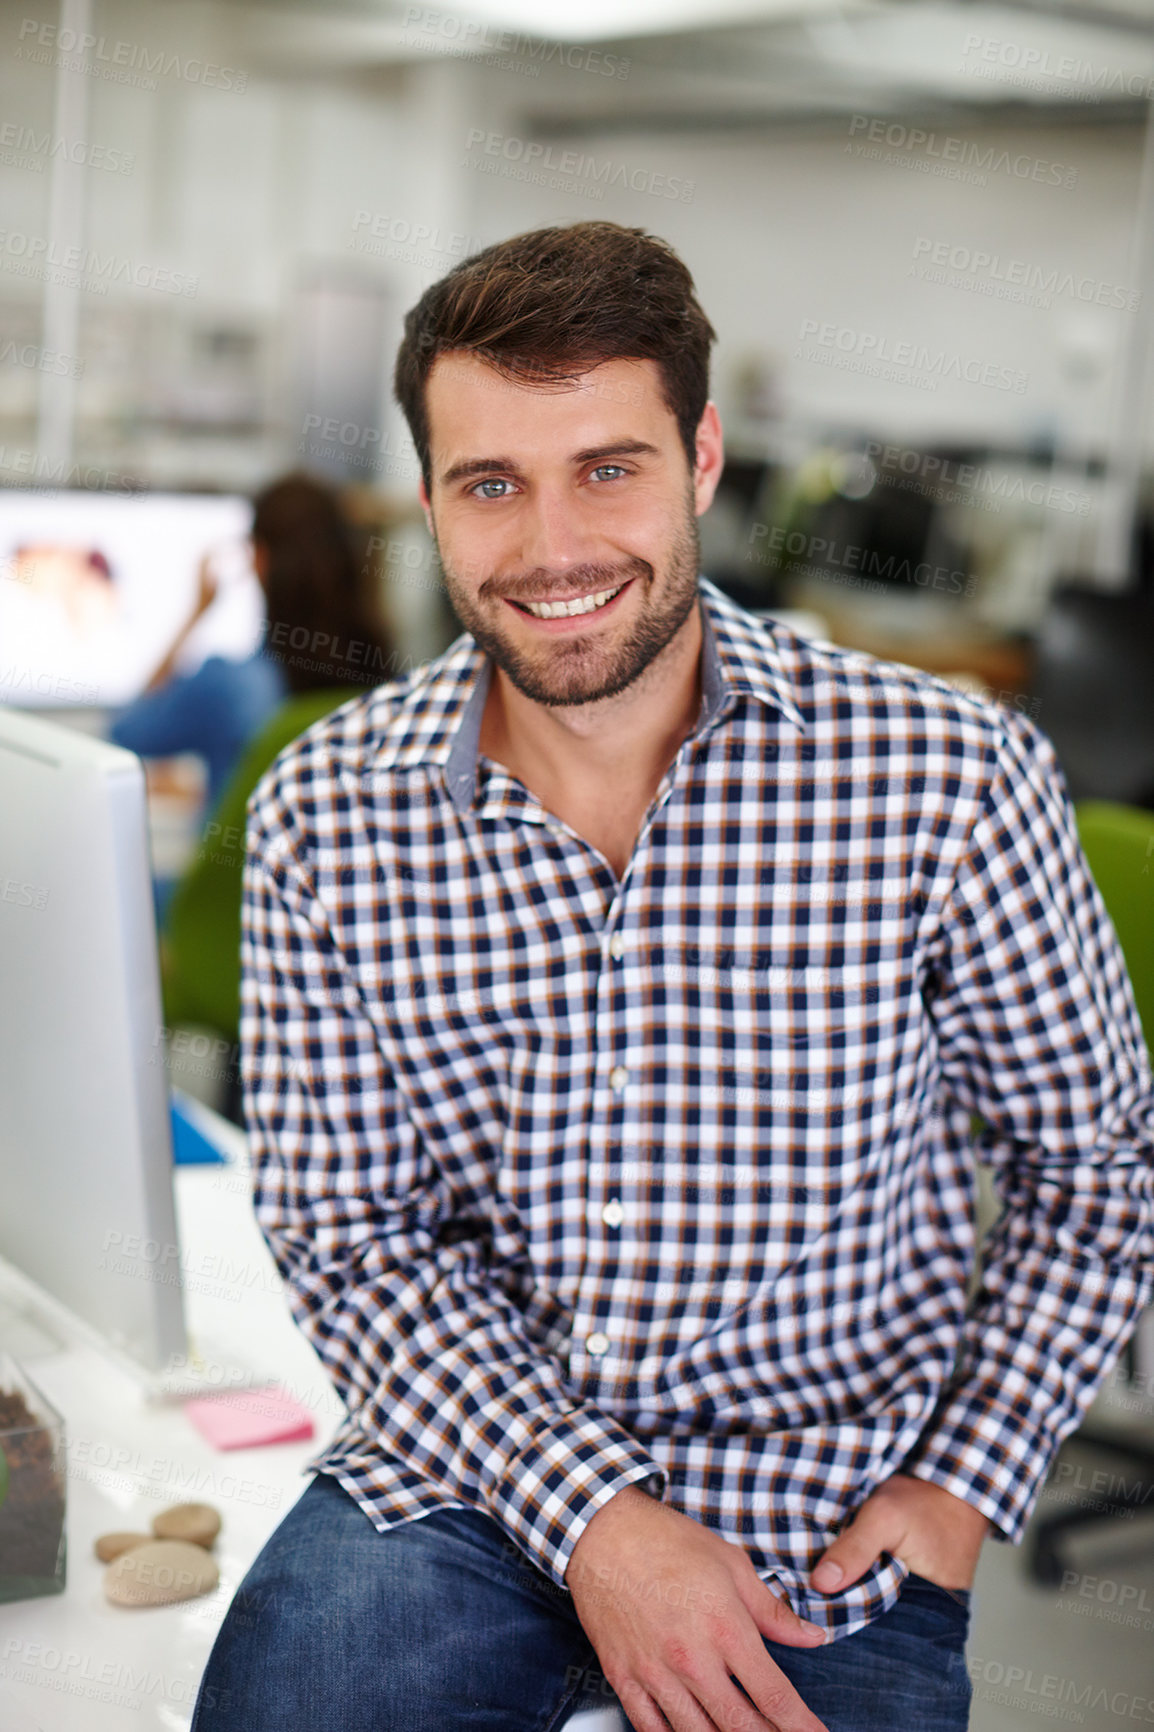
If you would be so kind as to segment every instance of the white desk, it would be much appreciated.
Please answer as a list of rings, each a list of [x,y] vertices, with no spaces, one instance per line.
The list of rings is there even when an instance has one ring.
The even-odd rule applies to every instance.
[[[67,1435],[67,1585],[64,1594],[0,1605],[0,1728],[12,1732],[187,1732],[202,1671],[232,1595],[263,1544],[309,1482],[301,1468],[335,1429],[343,1410],[319,1361],[291,1318],[280,1279],[252,1215],[243,1133],[213,1114],[218,1139],[237,1166],[176,1168],[177,1219],[186,1271],[207,1268],[211,1273],[191,1275],[185,1302],[192,1342],[226,1342],[313,1411],[317,1435],[307,1442],[222,1452],[201,1439],[178,1405],[152,1406],[137,1383],[111,1360],[73,1339],[22,1340],[14,1348],[29,1375],[64,1417]],[[219,1508],[224,1525],[214,1550],[222,1578],[215,1593],[179,1606],[135,1610],[114,1608],[105,1601],[93,1545],[97,1535],[114,1530],[149,1531],[152,1516],[167,1504],[203,1500]],[[615,1732],[624,1724],[615,1712],[571,1716],[565,1732]]]
[[[112,1361],[74,1340],[16,1353],[32,1378],[64,1417],[67,1435],[67,1586],[64,1594],[0,1606],[0,1725],[8,1732],[181,1732],[188,1727],[201,1674],[229,1601],[256,1553],[308,1483],[301,1467],[335,1427],[342,1409],[324,1371],[289,1313],[277,1271],[255,1224],[243,1167],[177,1167],[178,1224],[186,1269],[208,1252],[212,1275],[193,1278],[186,1302],[191,1340],[231,1341],[313,1411],[317,1435],[309,1442],[221,1452],[201,1438],[178,1405],[153,1406],[135,1381]],[[210,1502],[221,1511],[223,1527],[214,1551],[222,1579],[211,1595],[176,1607],[120,1610],[105,1602],[93,1542],[99,1534],[117,1529],[149,1531],[153,1514],[167,1505],[192,1499]],[[220,1141],[243,1164],[243,1133],[218,1119]]]

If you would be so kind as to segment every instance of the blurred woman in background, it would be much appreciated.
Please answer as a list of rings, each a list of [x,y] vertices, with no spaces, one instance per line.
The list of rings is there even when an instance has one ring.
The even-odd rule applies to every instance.
[[[204,759],[207,771],[206,808],[214,809],[242,752],[288,698],[309,691],[347,687],[347,695],[386,679],[390,665],[386,635],[370,593],[372,578],[365,537],[346,520],[334,489],[303,473],[293,473],[272,483],[254,499],[252,532],[253,566],[265,596],[266,617],[259,649],[243,661],[211,654],[188,676],[174,673],[178,657],[192,629],[216,599],[217,583],[208,558],[201,565],[196,605],[140,697],[121,712],[109,730],[112,741],[148,759],[192,752]]]
[[[266,622],[259,651],[243,662],[211,657],[187,679],[170,676],[184,633],[154,677],[154,688],[121,718],[115,738],[140,754],[198,751],[209,763],[209,810],[199,846],[170,894],[158,895],[161,970],[166,1027],[209,1029],[236,1048],[240,1002],[240,926],[247,798],[280,749],[329,710],[393,676],[398,667],[370,596],[367,540],[348,526],[333,490],[305,475],[292,474],[270,485],[254,501],[252,561],[266,598]],[[240,1068],[232,1061],[222,1075],[215,1066],[209,1093],[229,1116],[240,1120]],[[199,611],[211,604],[210,580],[203,577]],[[204,1093],[192,1075],[176,1077],[189,1092]]]

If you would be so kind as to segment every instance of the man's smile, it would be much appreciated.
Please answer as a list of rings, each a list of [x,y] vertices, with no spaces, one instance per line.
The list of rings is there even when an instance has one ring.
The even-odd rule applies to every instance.
[[[570,599],[544,602],[519,602],[504,598],[523,615],[548,628],[565,630],[575,620],[582,621],[590,614],[611,611],[618,599],[631,585],[634,579],[628,579],[618,586],[587,593]]]

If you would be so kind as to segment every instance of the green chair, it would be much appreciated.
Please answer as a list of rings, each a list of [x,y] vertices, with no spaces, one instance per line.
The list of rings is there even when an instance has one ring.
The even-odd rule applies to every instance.
[[[235,1046],[239,1027],[241,895],[245,845],[246,803],[256,784],[279,752],[315,721],[360,693],[358,688],[346,686],[306,692],[286,702],[247,747],[206,824],[196,856],[171,896],[161,931],[162,987],[166,1026],[190,1024],[211,1029]]]
[[[1112,921],[1124,956],[1148,1049],[1154,1057],[1154,811],[1103,800],[1085,800],[1074,803],[1079,835],[1091,872]]]
[[[1074,809],[1083,852],[1114,927],[1127,968],[1146,1043],[1154,1056],[1154,812],[1114,802],[1089,799],[1075,802]],[[1099,1520],[1130,1517],[1154,1496],[1154,1452],[1137,1438],[1120,1435],[1103,1412],[1103,1425],[1089,1418],[1069,1441],[1100,1451],[1119,1463],[1119,1474],[1109,1476],[1119,1489],[1055,1515],[1045,1516],[1033,1525],[1026,1550],[1028,1573],[1039,1586],[1058,1586],[1070,1560],[1063,1543],[1065,1536]],[[1132,1347],[1126,1347],[1123,1361],[1133,1367]],[[1142,1476],[1130,1479],[1136,1467]]]

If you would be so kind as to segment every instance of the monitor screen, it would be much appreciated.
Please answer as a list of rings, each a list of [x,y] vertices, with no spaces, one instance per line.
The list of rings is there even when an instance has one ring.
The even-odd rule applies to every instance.
[[[0,714],[0,1034],[0,1253],[132,1363],[155,1373],[186,1349],[182,1271],[174,1207],[168,1089],[163,1063],[161,991],[151,897],[143,769],[134,754],[10,707]]]
[[[209,653],[243,659],[259,646],[264,601],[251,562],[248,541],[252,506],[240,496],[157,493],[130,496],[91,492],[0,489],[0,703],[24,708],[117,707],[139,695],[194,609],[201,561],[208,558],[218,586],[216,597],[182,647],[176,671],[191,674]]]

